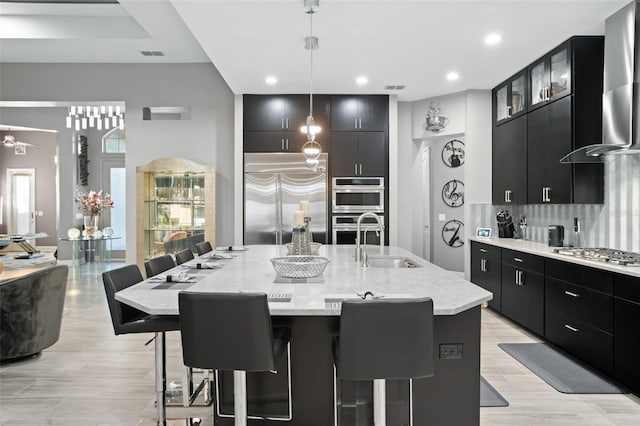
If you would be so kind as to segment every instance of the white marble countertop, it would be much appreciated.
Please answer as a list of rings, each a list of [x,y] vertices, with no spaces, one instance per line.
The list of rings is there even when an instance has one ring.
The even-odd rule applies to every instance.
[[[636,277],[640,277],[640,267],[634,266],[624,266],[591,260],[578,258],[571,256],[554,253],[554,247],[549,247],[547,244],[533,241],[508,238],[485,238],[471,237],[470,240],[499,247],[518,251],[572,263]]]
[[[341,314],[339,305],[326,305],[325,298],[336,299],[355,298],[357,293],[369,290],[390,297],[432,297],[434,304],[434,315],[454,315],[492,299],[491,293],[465,280],[461,275],[447,271],[420,258],[402,249],[394,247],[384,247],[384,254],[405,256],[422,267],[414,268],[390,269],[373,267],[363,268],[354,261],[355,248],[350,245],[326,245],[321,247],[320,255],[331,259],[324,273],[321,277],[298,283],[280,283],[269,259],[286,255],[285,246],[266,246],[249,246],[247,251],[231,252],[236,258],[220,261],[222,268],[213,270],[195,270],[200,277],[196,284],[176,286],[170,284],[168,289],[151,289],[163,283],[145,281],[116,293],[116,299],[151,314],[178,315],[178,291],[211,292],[261,292],[269,294],[286,294],[291,296],[290,302],[269,302],[271,315],[291,315],[328,316]],[[181,265],[166,273],[190,272]],[[372,255],[380,253],[378,246],[368,246],[368,252]],[[189,289],[170,288],[175,286]]]
[[[18,278],[44,268],[56,265],[57,264],[57,260],[52,253],[42,253],[35,257],[27,259],[15,259],[15,256],[22,256],[26,254],[25,252],[12,252],[8,253],[4,253],[0,258],[4,265],[4,269],[0,274],[0,282],[2,282]]]

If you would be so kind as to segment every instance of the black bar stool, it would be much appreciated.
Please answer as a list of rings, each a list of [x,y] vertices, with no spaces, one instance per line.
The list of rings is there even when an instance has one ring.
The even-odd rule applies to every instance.
[[[386,412],[385,379],[413,379],[433,376],[434,371],[433,328],[433,302],[429,297],[419,299],[402,299],[343,301],[340,322],[340,337],[334,341],[334,356],[337,378],[352,380],[373,380],[373,392],[374,426],[382,426],[386,424]],[[412,382],[410,382],[410,424],[413,424]]]
[[[213,293],[179,292],[179,300],[180,322],[184,363],[190,367],[220,370],[232,370],[234,378],[234,413],[236,426],[247,425],[246,371],[271,371],[275,369],[275,359],[286,350],[290,339],[290,329],[282,327],[272,328],[270,313],[268,307],[266,293]]]
[[[197,244],[196,245],[197,254],[200,256],[204,254],[212,251],[213,249],[209,241],[205,241]]]
[[[180,265],[190,260],[194,259],[194,257],[193,252],[189,249],[185,249],[175,254],[175,260],[177,265]]]
[[[144,263],[145,267],[145,271],[148,278],[152,277],[175,267],[176,265],[171,255],[163,255],[150,259]]]
[[[115,298],[115,293],[140,282],[144,279],[137,265],[129,265],[102,273],[104,286],[115,335],[134,333],[155,333],[156,385],[157,401],[162,401],[166,387],[165,365],[161,362],[165,360],[165,331],[171,331],[180,330],[179,317],[175,316],[169,316],[149,315],[130,306],[119,302]],[[157,403],[158,418],[165,418],[164,404]]]

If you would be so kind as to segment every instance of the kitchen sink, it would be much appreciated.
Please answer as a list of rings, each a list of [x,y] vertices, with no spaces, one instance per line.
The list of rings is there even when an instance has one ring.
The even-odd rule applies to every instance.
[[[404,268],[416,268],[421,266],[410,259],[406,257],[402,256],[391,256],[369,255],[368,258],[368,266],[376,268],[389,268],[393,269]]]

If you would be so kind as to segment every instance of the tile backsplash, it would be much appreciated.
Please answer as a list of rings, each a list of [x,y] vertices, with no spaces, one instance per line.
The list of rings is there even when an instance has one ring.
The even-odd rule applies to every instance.
[[[518,205],[503,206],[482,204],[473,204],[469,206],[472,223],[468,227],[470,234],[478,227],[492,227],[494,235],[498,235],[495,218],[498,211],[508,209],[514,217],[514,222],[518,222],[521,215],[525,215],[527,219],[526,239],[542,242],[547,242],[547,225],[563,225],[565,229],[565,244],[577,244],[590,247],[604,247],[636,252],[640,252],[640,155],[618,155],[605,158],[605,204],[571,205]],[[578,217],[583,225],[579,242],[575,242],[573,230],[573,217]]]

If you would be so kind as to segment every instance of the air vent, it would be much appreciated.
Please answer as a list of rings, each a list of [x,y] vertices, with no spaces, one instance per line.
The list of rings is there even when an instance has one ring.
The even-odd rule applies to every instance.
[[[164,53],[160,51],[143,51],[139,52],[144,56],[148,56],[146,57],[153,56],[164,56]]]
[[[385,87],[384,85],[384,90],[401,90],[405,89],[406,86],[404,85],[386,85]]]

